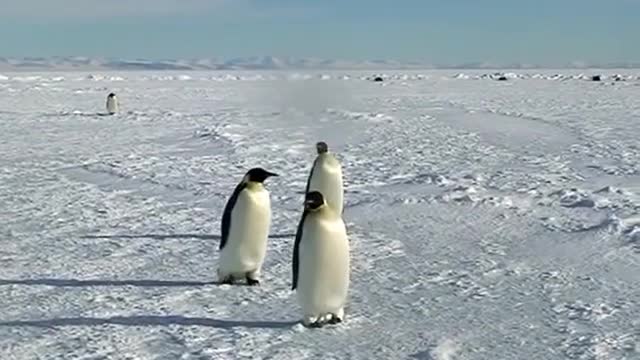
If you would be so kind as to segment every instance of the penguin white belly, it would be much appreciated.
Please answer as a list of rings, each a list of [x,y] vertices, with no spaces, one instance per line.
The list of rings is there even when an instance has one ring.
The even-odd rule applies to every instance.
[[[335,314],[341,317],[346,300],[350,281],[350,268],[349,245],[344,224],[341,218],[329,219],[308,219],[304,226],[299,252],[299,275],[297,289],[297,295],[298,301],[306,317],[317,317],[329,314]]]
[[[333,160],[333,161],[318,159],[318,162],[315,164],[309,186],[309,192],[314,191],[318,191],[323,194],[328,204],[337,214],[341,215],[343,211],[343,183],[341,166],[337,161]]]
[[[255,272],[259,273],[266,254],[267,244],[271,218],[271,211],[269,194],[266,190],[254,191],[243,190],[240,194],[232,211],[229,235],[226,245],[221,251],[220,264],[220,269],[222,273],[236,277],[243,278],[247,272]]]
[[[106,105],[108,113],[113,114],[117,113],[118,111],[118,106],[117,99],[115,98],[109,98],[107,101]]]

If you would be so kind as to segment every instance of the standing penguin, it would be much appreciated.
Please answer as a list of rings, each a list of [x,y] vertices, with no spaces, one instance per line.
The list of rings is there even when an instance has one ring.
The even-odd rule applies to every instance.
[[[218,273],[218,278],[221,283],[231,284],[237,279],[246,279],[248,285],[258,285],[260,272],[266,253],[268,237],[271,219],[271,211],[270,196],[263,183],[267,178],[279,175],[267,171],[261,168],[252,168],[245,175],[242,180],[237,186],[226,204],[221,223],[221,241],[219,246],[220,254]]]
[[[335,210],[337,214],[342,215],[343,211],[343,186],[342,171],[340,162],[336,159],[334,155],[328,151],[328,146],[324,141],[316,143],[317,155],[308,178],[305,194],[311,191],[318,191],[322,193],[326,200],[327,204]]]
[[[292,264],[293,276],[292,290],[296,290],[298,302],[303,312],[303,324],[308,327],[319,327],[327,323],[335,324],[344,321],[344,310],[350,282],[350,251],[346,228],[341,216],[332,208],[328,206],[322,194],[316,190],[306,194],[303,214],[297,230],[294,247]]]
[[[114,93],[110,93],[107,98],[106,107],[109,114],[109,115],[113,115],[118,112],[119,109],[118,100],[115,94]]]

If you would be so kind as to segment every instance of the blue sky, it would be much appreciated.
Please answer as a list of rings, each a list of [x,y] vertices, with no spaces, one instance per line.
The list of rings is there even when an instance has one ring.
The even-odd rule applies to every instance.
[[[640,61],[640,0],[307,0],[0,0],[0,56],[41,56],[68,55],[143,58],[238,57],[257,55],[354,59],[385,59],[414,60],[445,64],[473,62],[556,64],[577,61],[591,62]]]

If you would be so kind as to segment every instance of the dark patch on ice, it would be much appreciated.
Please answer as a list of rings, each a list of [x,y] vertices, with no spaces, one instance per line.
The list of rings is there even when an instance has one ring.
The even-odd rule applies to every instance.
[[[15,285],[36,286],[38,285],[60,287],[79,287],[102,286],[125,286],[148,287],[189,287],[213,285],[217,285],[216,282],[175,281],[155,280],[88,280],[66,279],[32,279],[12,280],[0,279],[0,285]]]
[[[575,199],[575,201],[572,200],[574,199],[561,199],[561,206],[568,207],[568,208],[585,207],[590,208],[595,207],[595,202],[591,199]]]
[[[412,354],[409,356],[411,359],[424,360],[434,360],[433,356],[432,356],[430,351],[422,351],[414,354]]]
[[[199,326],[217,328],[264,328],[268,329],[287,328],[291,328],[300,321],[247,321],[223,320],[207,318],[188,317],[171,315],[162,316],[146,315],[141,316],[121,316],[106,318],[78,317],[72,318],[58,318],[43,320],[36,320],[16,321],[0,322],[0,327],[34,327],[51,328],[69,326],[94,326],[111,325],[134,326],[169,326],[173,325],[190,326]]]
[[[89,117],[91,118],[109,116],[114,116],[114,114],[112,114],[104,112],[79,112],[73,111],[75,112],[63,112],[51,113],[43,114],[42,117],[52,117],[56,118],[69,117]]]
[[[174,239],[191,239],[214,240],[222,239],[220,235],[206,234],[111,234],[109,235],[86,235],[81,238],[88,239],[140,239],[147,238],[159,240]],[[269,238],[279,239],[284,238],[290,238],[296,235],[292,233],[286,233],[284,234],[273,234],[269,235]]]

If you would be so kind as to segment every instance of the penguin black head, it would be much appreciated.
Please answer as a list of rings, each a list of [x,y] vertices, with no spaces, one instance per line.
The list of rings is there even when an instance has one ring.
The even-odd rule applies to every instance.
[[[321,141],[316,144],[317,153],[320,154],[329,152],[328,151],[328,146],[326,142]]]
[[[278,174],[272,173],[267,171],[262,168],[252,168],[246,173],[245,178],[246,181],[262,183],[263,182],[269,177],[275,176],[279,176]]]
[[[116,96],[115,93],[110,93],[108,96],[108,98],[112,98]]]
[[[325,204],[325,201],[323,196],[320,192],[316,191],[312,191],[312,192],[307,193],[305,198],[304,207],[306,210],[315,211],[317,210]]]

